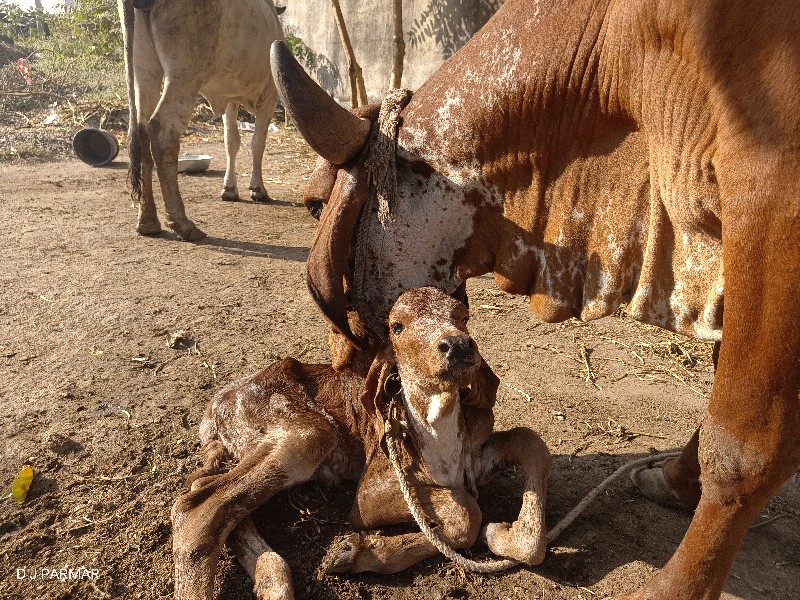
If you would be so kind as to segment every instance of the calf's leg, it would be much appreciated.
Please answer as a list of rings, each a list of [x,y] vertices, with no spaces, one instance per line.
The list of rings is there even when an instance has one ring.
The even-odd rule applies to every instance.
[[[284,559],[270,548],[260,535],[251,517],[247,515],[231,533],[227,543],[254,583],[254,594],[258,600],[282,600],[294,598],[294,594],[291,575],[288,565]]]
[[[492,552],[499,556],[510,558],[529,565],[537,565],[544,560],[546,549],[545,509],[548,480],[551,464],[551,457],[546,445],[536,433],[526,428],[516,428],[505,432],[495,432],[483,446],[476,462],[477,480],[484,480],[495,469],[513,464],[520,466],[523,471],[525,478],[522,506],[517,520],[513,523],[489,523],[480,534]]]
[[[255,509],[277,492],[310,479],[336,442],[331,430],[306,428],[269,447],[263,446],[244,458],[229,472],[195,479],[191,490],[178,498],[172,509],[173,535],[173,555],[175,567],[175,600],[196,600],[211,597],[217,564],[222,547],[232,530]],[[263,591],[262,598],[291,598],[291,588],[284,585],[286,570],[282,565],[268,557],[264,560],[256,560],[255,573],[259,575],[258,584],[264,589],[271,580],[278,584],[278,590]],[[267,551],[265,547],[248,542],[240,536],[238,546],[250,549],[259,556]],[[271,573],[263,573],[272,569],[276,569]],[[248,528],[245,524],[245,539]]]
[[[322,567],[328,572],[351,573],[363,572],[396,573],[426,558],[436,555],[438,551],[421,532],[391,536],[376,534],[353,533],[340,540],[330,549]],[[428,486],[414,486],[413,492],[428,519],[437,526],[439,533],[446,543],[454,548],[468,548],[474,544],[479,533],[481,513],[476,501],[466,490]],[[391,478],[370,482],[358,502],[360,516],[355,519],[359,527],[370,528],[414,521],[392,472]]]

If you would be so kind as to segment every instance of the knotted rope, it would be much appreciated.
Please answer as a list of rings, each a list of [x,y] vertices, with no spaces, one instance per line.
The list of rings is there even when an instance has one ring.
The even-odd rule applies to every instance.
[[[518,561],[509,559],[480,561],[471,560],[459,554],[445,543],[436,531],[429,526],[421,507],[411,492],[409,481],[399,461],[396,445],[400,440],[403,425],[393,415],[397,397],[402,394],[402,390],[391,399],[387,418],[384,425],[390,461],[396,474],[402,494],[414,519],[429,542],[443,555],[467,571],[490,574],[501,572],[518,565]],[[580,503],[576,506],[547,533],[546,540],[548,544],[553,542],[612,482],[631,469],[659,460],[679,456],[681,453],[669,452],[649,456],[626,463],[616,470],[586,495]]]
[[[382,102],[378,118],[378,129],[372,133],[365,163],[369,191],[369,195],[358,219],[355,243],[355,254],[353,278],[354,290],[360,290],[362,295],[382,278],[381,263],[370,260],[369,251],[373,246],[372,229],[368,220],[376,203],[379,221],[384,231],[393,218],[392,213],[397,189],[396,150],[401,111],[411,99],[412,91],[405,89],[395,89],[389,91]],[[351,300],[356,311],[365,318],[365,323],[369,329],[381,335],[386,326],[386,321],[372,316],[374,311],[368,300],[353,292]]]
[[[399,88],[390,90],[382,101],[378,119],[378,132],[373,136],[366,165],[371,195],[373,189],[378,202],[378,215],[381,225],[385,228],[392,219],[391,208],[395,198],[397,186],[396,167],[396,152],[400,115],[403,108],[407,105],[413,93],[407,89]]]

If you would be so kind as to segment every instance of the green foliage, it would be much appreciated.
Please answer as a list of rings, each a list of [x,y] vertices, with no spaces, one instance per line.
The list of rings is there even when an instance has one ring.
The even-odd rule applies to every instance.
[[[67,14],[60,14],[55,16],[53,22],[53,28],[61,39],[61,48],[66,56],[75,56],[89,54],[110,58],[121,62],[123,58],[122,53],[122,34],[116,0],[83,0]]]
[[[311,71],[317,68],[317,56],[305,43],[302,39],[287,31],[285,34],[285,41],[291,52],[299,61],[307,66]]]
[[[15,4],[10,3],[5,0],[0,0],[0,34],[13,39],[30,39],[38,37],[42,28],[42,24],[46,21],[46,16],[44,12],[38,9],[24,10]]]
[[[0,89],[35,92],[29,96],[0,96],[0,111],[6,118],[0,117],[1,123],[20,113],[32,114],[39,110],[51,111],[55,99],[63,106],[65,98],[74,103],[80,101],[110,101],[125,98],[127,94],[125,80],[121,31],[115,0],[84,0],[68,14],[61,13],[51,14],[40,11],[23,11],[4,0],[0,0],[0,12],[4,13],[3,33],[24,47],[29,60],[31,82],[29,86],[17,71],[15,58],[0,65]],[[43,26],[26,26],[32,16],[47,24],[47,36]]]

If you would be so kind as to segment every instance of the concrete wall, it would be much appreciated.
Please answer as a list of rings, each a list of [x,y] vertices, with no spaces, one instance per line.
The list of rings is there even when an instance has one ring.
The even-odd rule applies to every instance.
[[[439,65],[463,45],[491,16],[502,4],[504,0],[403,0],[406,51],[402,86],[416,90]],[[330,0],[277,0],[276,5],[285,4],[288,8],[281,18],[286,32],[299,38],[315,58],[313,67],[306,63],[306,68],[325,89],[341,102],[349,107],[349,85],[347,59],[336,27]],[[388,87],[392,62],[393,17],[391,0],[339,0],[357,60],[362,68],[369,101],[380,100]]]

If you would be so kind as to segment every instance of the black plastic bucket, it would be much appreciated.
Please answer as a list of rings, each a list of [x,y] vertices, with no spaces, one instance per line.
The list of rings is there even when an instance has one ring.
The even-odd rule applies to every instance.
[[[86,128],[77,132],[74,136],[72,142],[73,148],[76,156],[86,163],[93,166],[102,166],[107,164],[114,160],[118,153],[119,147],[117,140],[110,132],[100,129],[90,128]]]

